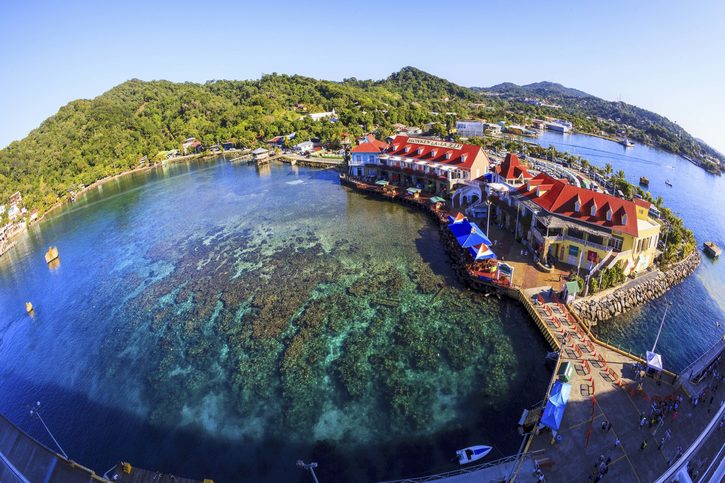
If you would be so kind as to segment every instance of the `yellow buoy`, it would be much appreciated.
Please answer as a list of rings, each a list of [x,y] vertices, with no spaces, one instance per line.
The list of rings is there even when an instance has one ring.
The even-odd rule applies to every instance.
[[[34,310],[33,304],[29,301],[25,303],[26,310],[28,314],[32,313]]]

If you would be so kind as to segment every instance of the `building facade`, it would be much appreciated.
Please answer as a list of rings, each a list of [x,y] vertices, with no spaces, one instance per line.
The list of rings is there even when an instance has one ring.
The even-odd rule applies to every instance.
[[[449,193],[456,184],[467,184],[488,172],[490,163],[484,151],[480,146],[458,143],[454,143],[426,138],[398,136],[388,145],[378,140],[365,142],[352,149],[348,168],[351,175],[365,178],[386,180],[391,183],[405,187],[416,187],[431,193]]]
[[[565,181],[541,173],[519,187],[508,200],[510,206],[515,207],[520,226],[518,230],[535,250],[544,262],[559,262],[588,271],[610,268],[618,264],[626,274],[641,272],[651,267],[657,254],[657,245],[660,233],[660,224],[649,216],[649,203],[642,200],[631,201],[571,185]]]
[[[456,122],[456,130],[457,134],[463,137],[473,137],[477,136],[479,137],[483,136],[484,130],[484,123],[479,121],[470,121],[460,120]]]

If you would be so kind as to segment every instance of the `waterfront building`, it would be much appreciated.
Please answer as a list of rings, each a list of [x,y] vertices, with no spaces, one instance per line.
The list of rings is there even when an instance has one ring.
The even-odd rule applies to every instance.
[[[508,200],[509,206],[516,206],[517,229],[527,240],[545,262],[560,262],[588,271],[610,268],[618,264],[626,274],[644,271],[652,265],[657,254],[657,244],[660,233],[660,224],[649,216],[650,202],[638,199],[632,201],[574,186],[563,180],[541,173],[520,186]]]
[[[314,147],[314,145],[312,141],[311,140],[307,140],[297,144],[293,146],[293,150],[300,153],[307,153],[313,151]]]
[[[456,123],[456,130],[457,134],[463,137],[473,137],[477,136],[479,137],[483,136],[484,128],[484,123],[480,121],[474,121],[458,120]]]
[[[397,185],[416,187],[432,193],[448,193],[457,185],[475,184],[474,180],[488,172],[490,163],[483,149],[479,146],[468,144],[448,142],[429,138],[411,137],[398,135],[386,149],[381,141],[363,143],[353,148],[349,165],[350,175],[385,180]]]
[[[533,178],[533,174],[528,171],[527,167],[522,164],[521,163],[517,155],[513,153],[508,153],[502,163],[495,168],[492,178],[493,182],[505,184],[511,187],[518,187],[522,185]]]
[[[571,122],[564,120],[557,119],[552,121],[547,121],[545,124],[546,129],[558,132],[567,133],[572,130],[573,126]]]
[[[254,150],[253,149],[252,154],[254,161],[258,162],[267,159],[269,156],[269,150],[268,150],[264,148],[258,148]]]

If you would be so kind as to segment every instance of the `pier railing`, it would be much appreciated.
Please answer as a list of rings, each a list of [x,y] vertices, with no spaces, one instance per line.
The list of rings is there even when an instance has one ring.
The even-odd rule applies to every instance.
[[[481,464],[458,469],[443,473],[428,475],[424,476],[407,478],[396,480],[387,480],[378,483],[418,483],[439,480],[445,478],[466,474],[472,473],[497,466],[506,464],[513,463],[517,460],[517,455],[507,457]]]

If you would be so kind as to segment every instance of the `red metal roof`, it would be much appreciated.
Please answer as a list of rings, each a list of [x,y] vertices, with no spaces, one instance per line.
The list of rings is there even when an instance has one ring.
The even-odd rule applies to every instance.
[[[508,153],[506,156],[504,161],[500,165],[496,167],[496,173],[505,179],[517,179],[523,175],[523,179],[529,179],[533,178],[533,175],[529,173],[526,167],[520,163],[517,155],[513,153]]]
[[[375,144],[368,142],[364,142],[352,148],[351,152],[360,153],[378,153],[382,152],[386,149]]]
[[[470,144],[452,143],[398,135],[392,142],[388,153],[392,155],[399,156],[448,165],[461,169],[470,170],[474,160],[482,150],[482,147]]]
[[[362,138],[364,141],[359,144],[352,149],[351,152],[372,153],[379,153],[384,151],[388,148],[388,144],[382,141],[377,140],[372,134],[370,134]]]
[[[553,178],[545,173],[541,173],[533,178],[530,182],[520,187],[517,191],[547,211],[585,222],[620,231],[634,236],[638,236],[638,228],[635,203],[608,194],[600,193],[571,185],[564,181]],[[575,206],[577,202],[581,203],[579,211],[575,211]],[[596,206],[594,216],[591,215],[592,204]],[[607,220],[607,213],[611,209],[611,220]],[[540,195],[536,196],[539,188]]]

